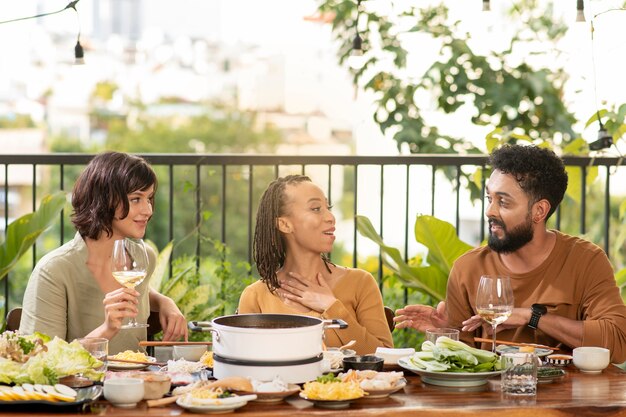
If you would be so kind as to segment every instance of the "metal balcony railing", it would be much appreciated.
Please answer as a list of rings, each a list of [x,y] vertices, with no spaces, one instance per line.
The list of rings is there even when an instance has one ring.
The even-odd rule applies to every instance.
[[[324,190],[338,218],[336,246],[341,246],[342,252],[350,254],[352,266],[358,266],[366,256],[378,257],[378,279],[382,278],[382,261],[376,246],[358,234],[354,218],[357,213],[368,216],[386,242],[398,247],[408,259],[420,250],[411,231],[413,224],[411,220],[416,214],[430,214],[448,221],[455,226],[461,238],[472,244],[478,244],[485,238],[484,198],[473,198],[467,187],[470,181],[476,185],[474,194],[484,195],[487,156],[481,155],[334,156],[314,156],[159,154],[144,154],[145,158],[154,166],[160,180],[154,217],[146,237],[156,242],[160,248],[170,240],[178,242],[174,255],[185,253],[201,256],[210,251],[203,235],[225,242],[238,257],[251,263],[251,242],[258,199],[269,182],[276,177],[293,173],[307,174]],[[622,175],[621,160],[617,158],[564,157],[571,177],[583,178],[582,185],[562,203],[549,225],[572,234],[585,235],[602,247],[611,256],[611,238],[619,232],[619,181],[610,181],[614,177]],[[5,182],[0,194],[2,216],[0,226],[6,227],[12,219],[35,209],[43,195],[60,190],[70,191],[78,174],[93,156],[84,154],[40,154],[36,155],[0,155],[0,183]],[[32,266],[47,251],[71,239],[74,233],[67,210],[60,217],[58,224],[38,241],[32,252]],[[22,288],[11,289],[12,272],[2,284],[8,312],[9,295],[12,291],[13,299],[21,299]]]

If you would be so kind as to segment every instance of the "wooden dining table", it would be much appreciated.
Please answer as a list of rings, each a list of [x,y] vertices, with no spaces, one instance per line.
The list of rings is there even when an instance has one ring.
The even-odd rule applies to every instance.
[[[230,414],[243,417],[306,416],[337,416],[348,417],[381,415],[387,417],[405,416],[434,417],[463,416],[536,417],[594,416],[612,417],[617,416],[626,417],[626,372],[613,365],[598,374],[587,374],[579,371],[572,365],[564,368],[567,373],[560,380],[539,384],[537,395],[528,397],[505,397],[500,391],[500,380],[497,376],[489,380],[487,384],[478,387],[450,388],[425,384],[418,375],[405,371],[407,383],[403,390],[384,399],[360,399],[351,403],[348,409],[338,410],[319,408],[311,403],[295,396],[284,402],[267,404],[252,402]],[[143,401],[135,408],[118,408],[101,399],[82,410],[61,414],[78,416],[87,414],[122,417],[161,417],[198,415],[187,412],[175,404],[158,408],[149,408]],[[10,411],[0,409],[0,416],[42,416],[59,415],[59,411],[34,408],[27,412],[17,409]]]

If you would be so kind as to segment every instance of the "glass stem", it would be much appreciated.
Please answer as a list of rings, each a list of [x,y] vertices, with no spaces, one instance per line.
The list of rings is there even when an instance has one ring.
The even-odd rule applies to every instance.
[[[496,332],[497,324],[493,324],[493,335],[492,352],[495,353],[496,353]]]

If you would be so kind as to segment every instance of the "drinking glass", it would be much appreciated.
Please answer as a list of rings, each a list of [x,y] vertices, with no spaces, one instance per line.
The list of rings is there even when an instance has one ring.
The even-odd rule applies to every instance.
[[[81,346],[90,353],[93,357],[97,359],[103,363],[101,367],[95,369],[95,371],[102,372],[106,371],[107,364],[108,348],[108,339],[104,338],[98,338],[86,337],[77,339]]]
[[[537,356],[533,353],[517,353],[503,353],[501,358],[504,371],[501,376],[501,389],[503,393],[513,395],[535,395],[537,391]]]
[[[147,274],[148,262],[147,254],[144,243],[142,239],[136,239],[127,238],[114,241],[111,270],[114,277],[118,283],[127,288],[134,288],[144,280]],[[136,322],[135,318],[131,318],[128,324],[121,326],[122,329],[128,329],[148,327],[148,324]]]
[[[510,279],[509,277],[502,276],[494,277],[483,275],[480,279],[476,297],[476,310],[483,320],[492,325],[493,331],[493,342],[492,351],[496,353],[496,330],[498,325],[506,320],[511,315],[514,305],[514,299]]]
[[[456,341],[458,341],[460,333],[458,329],[450,328],[431,328],[427,329],[425,333],[426,335],[425,339],[435,344],[438,338],[444,336]]]

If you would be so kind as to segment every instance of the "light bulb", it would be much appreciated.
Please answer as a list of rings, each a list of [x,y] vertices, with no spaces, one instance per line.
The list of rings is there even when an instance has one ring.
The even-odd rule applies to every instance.
[[[77,40],[77,42],[74,49],[75,55],[75,60],[74,64],[77,65],[83,65],[85,64],[84,57],[84,51],[82,45],[80,44],[80,40]]]

